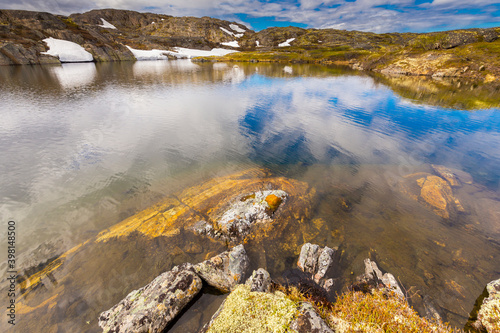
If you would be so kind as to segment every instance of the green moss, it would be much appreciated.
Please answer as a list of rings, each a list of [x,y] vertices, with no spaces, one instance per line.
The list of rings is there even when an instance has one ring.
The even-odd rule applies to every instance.
[[[289,325],[298,312],[296,303],[292,301],[279,292],[273,293],[251,292],[249,286],[243,285],[239,285],[227,298],[224,303],[222,310],[207,332],[207,333],[236,332],[246,333],[255,332],[290,332]]]

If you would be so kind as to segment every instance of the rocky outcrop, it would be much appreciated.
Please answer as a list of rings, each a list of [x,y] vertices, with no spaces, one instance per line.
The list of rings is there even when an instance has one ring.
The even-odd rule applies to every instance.
[[[391,273],[387,273],[383,274],[375,262],[368,259],[364,260],[365,269],[365,273],[357,277],[355,282],[352,286],[352,290],[359,291],[368,292],[373,289],[381,289],[391,294],[396,296],[402,300],[405,300],[405,296],[400,287],[396,279]]]
[[[230,251],[227,251],[220,254],[194,266],[195,272],[207,283],[223,292],[229,292],[244,279],[247,273],[249,265],[249,259],[243,246],[244,245],[238,245]]]
[[[100,314],[99,319],[99,325],[105,332],[161,332],[181,311],[194,297],[202,289],[202,281],[196,274],[190,264],[185,264],[175,267],[170,271],[163,273],[146,286],[140,289],[133,291],[127,295],[127,297],[109,310]]]
[[[500,332],[500,279],[489,282],[486,287],[486,297],[484,298],[477,314],[477,320],[471,325],[478,330],[485,330],[489,333],[496,333]]]

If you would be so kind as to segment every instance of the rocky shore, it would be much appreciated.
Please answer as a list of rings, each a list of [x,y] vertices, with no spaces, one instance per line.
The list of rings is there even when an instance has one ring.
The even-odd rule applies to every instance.
[[[204,325],[202,332],[241,332],[240,327],[248,327],[248,332],[336,332],[373,331],[374,327],[403,332],[453,332],[451,328],[442,324],[444,308],[454,309],[449,303],[437,302],[424,293],[412,299],[398,277],[385,270],[391,260],[381,260],[370,251],[355,254],[364,267],[354,266],[348,280],[344,277],[346,261],[356,261],[342,239],[326,238],[321,245],[304,241],[313,233],[319,234],[324,221],[317,218],[308,225],[318,197],[317,190],[304,182],[274,175],[266,169],[250,169],[238,173],[216,178],[168,196],[157,204],[115,225],[63,254],[45,265],[18,278],[22,295],[17,308],[25,320],[23,329],[34,331],[41,325],[49,331],[61,328],[82,330],[82,324],[93,322],[107,332],[160,332],[182,318],[191,307],[197,307],[208,287],[228,296],[212,318],[204,317],[190,328],[198,330]],[[456,215],[466,214],[471,204],[460,195],[460,188],[471,187],[472,177],[465,172],[439,165],[431,165],[428,172],[413,173],[401,178],[394,186],[406,198],[446,222]],[[498,281],[489,284],[470,315],[469,325],[472,332],[496,332],[498,319]],[[443,281],[444,291],[453,295],[445,299],[456,304],[466,290],[452,279]],[[331,201],[331,205],[340,205],[346,215],[352,208],[352,198],[342,197]],[[461,252],[455,252],[453,264],[469,267]],[[417,272],[427,279],[436,279],[431,272],[425,270]],[[420,300],[424,306],[417,312],[410,307]],[[467,315],[473,304],[464,304]],[[283,263],[273,271],[271,263]],[[440,249],[447,245],[434,241]],[[417,274],[409,269],[404,273]]]
[[[348,66],[357,70],[370,71],[392,76],[397,75],[425,76],[434,78],[451,77],[465,78],[487,83],[500,82],[500,28],[459,30],[428,33],[393,33],[379,34],[364,32],[327,29],[305,29],[294,27],[269,28],[258,32],[253,31],[240,24],[207,17],[174,17],[166,15],[109,9],[102,9],[68,16],[54,15],[49,13],[12,10],[0,10],[0,65],[61,63],[64,59],[60,56],[47,54],[48,49],[46,39],[51,38],[73,42],[91,55],[93,61],[132,61],[140,58],[138,51],[155,50],[157,58],[164,54],[165,58],[191,57],[180,52],[178,48],[207,51],[214,50],[241,51],[224,55],[228,52],[216,53],[222,57],[204,57],[202,53],[194,53],[201,56],[200,61],[236,61],[334,64]]]

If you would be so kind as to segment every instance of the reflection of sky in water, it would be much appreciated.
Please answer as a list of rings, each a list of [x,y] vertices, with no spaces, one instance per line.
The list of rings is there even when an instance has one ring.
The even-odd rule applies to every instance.
[[[471,172],[479,182],[498,187],[500,154],[500,112],[493,110],[469,112],[414,105],[401,99],[385,87],[375,85],[371,78],[351,76],[324,77],[292,77],[279,68],[285,78],[273,78],[258,74],[246,76],[243,66],[216,64],[203,67],[187,61],[141,62],[119,67],[110,76],[93,64],[74,64],[48,68],[59,80],[60,87],[47,88],[34,95],[27,89],[11,87],[1,92],[0,103],[9,107],[2,110],[3,121],[0,125],[0,149],[2,153],[0,194],[3,204],[1,217],[22,219],[30,215],[32,232],[47,227],[42,213],[94,191],[107,188],[117,178],[149,184],[166,183],[180,171],[219,162],[222,168],[233,163],[256,163],[268,165],[330,163],[397,164],[409,166],[425,163],[437,163]],[[190,72],[190,82],[182,75],[182,84],[176,85],[177,75]],[[251,74],[262,72],[252,68]],[[163,75],[163,80],[153,79]]]

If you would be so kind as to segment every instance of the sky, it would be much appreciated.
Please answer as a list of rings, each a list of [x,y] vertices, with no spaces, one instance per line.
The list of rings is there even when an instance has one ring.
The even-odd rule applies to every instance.
[[[69,0],[0,0],[0,9],[20,9],[51,12],[57,14],[81,13],[93,9],[108,8],[125,9],[143,12],[151,12],[176,16],[208,16],[242,23],[257,31],[274,26],[296,26],[306,28],[329,28],[377,32],[425,32],[467,28],[500,27],[500,0],[300,0],[102,0],[77,1]]]

